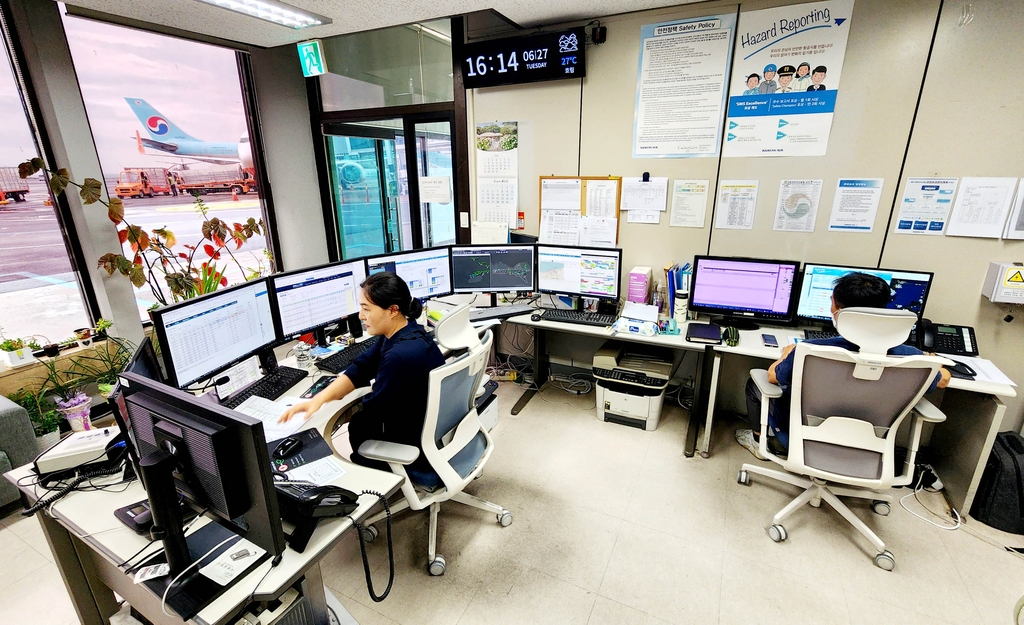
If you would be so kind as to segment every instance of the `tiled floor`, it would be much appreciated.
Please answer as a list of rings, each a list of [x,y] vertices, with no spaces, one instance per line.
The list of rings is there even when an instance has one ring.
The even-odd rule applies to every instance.
[[[507,412],[521,391],[508,383],[500,391],[502,418],[493,432],[497,447],[483,476],[468,490],[514,511],[515,523],[502,529],[489,514],[450,503],[441,509],[438,549],[448,560],[447,575],[434,579],[426,573],[426,513],[403,513],[395,522],[396,579],[389,598],[375,604],[366,592],[357,540],[349,537],[323,561],[324,581],[362,625],[567,624],[616,625],[679,623],[733,623],[1010,624],[1013,604],[1024,592],[1024,561],[965,531],[946,532],[929,526],[897,506],[886,518],[874,516],[863,502],[850,506],[888,542],[898,564],[891,574],[873,566],[871,546],[831,509],[801,509],[787,523],[789,541],[776,545],[764,533],[772,515],[797,494],[797,489],[756,478],[750,488],[735,483],[736,471],[752,457],[732,442],[733,423],[719,422],[711,459],[683,458],[684,412],[668,408],[657,431],[648,433],[595,420],[592,395],[577,397],[552,389],[535,398],[518,417]],[[0,623],[64,624],[77,622],[36,520],[7,517],[0,532]],[[386,544],[382,536],[369,549],[378,593],[387,582]],[[1024,545],[1024,537],[1001,534],[972,521],[971,528],[1003,544]],[[942,502],[936,495],[924,500],[937,510]]]

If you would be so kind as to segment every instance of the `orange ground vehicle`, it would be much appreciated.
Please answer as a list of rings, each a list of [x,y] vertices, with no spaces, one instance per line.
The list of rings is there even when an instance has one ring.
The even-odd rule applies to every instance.
[[[133,197],[153,197],[156,193],[171,194],[170,184],[168,178],[168,170],[160,168],[125,168],[119,175],[115,191],[118,198]]]
[[[21,202],[25,201],[25,196],[29,191],[28,182],[20,178],[16,167],[0,167],[0,189],[4,194],[7,201]]]

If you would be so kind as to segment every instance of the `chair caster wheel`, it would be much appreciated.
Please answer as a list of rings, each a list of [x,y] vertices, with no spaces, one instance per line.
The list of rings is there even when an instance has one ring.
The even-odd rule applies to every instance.
[[[437,554],[433,561],[428,564],[428,571],[431,576],[440,576],[444,575],[446,567],[446,561],[444,556]]]
[[[368,525],[363,527],[361,531],[361,537],[365,543],[372,543],[376,539],[379,534],[377,528],[373,525]]]
[[[497,515],[497,520],[499,524],[503,527],[507,527],[512,524],[513,516],[511,512],[507,510],[503,510],[502,512]]]
[[[871,504],[871,508],[872,512],[881,516],[888,516],[891,511],[891,507],[889,503],[885,501],[881,500],[874,500]]]
[[[778,524],[774,524],[768,528],[767,532],[772,541],[777,543],[785,541],[788,537],[788,534],[784,526]]]
[[[893,554],[887,550],[874,556],[874,563],[880,568],[887,571],[892,571],[895,566],[895,560]]]
[[[737,477],[737,481],[739,484],[749,486],[750,484],[750,478],[749,473],[745,470],[739,470]]]

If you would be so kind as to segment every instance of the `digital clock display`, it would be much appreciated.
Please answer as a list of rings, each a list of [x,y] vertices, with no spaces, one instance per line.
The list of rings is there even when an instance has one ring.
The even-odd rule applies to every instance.
[[[586,37],[584,28],[575,28],[570,30],[491,40],[463,45],[456,53],[461,63],[465,88],[469,89],[549,80],[583,78],[585,74],[585,47]]]

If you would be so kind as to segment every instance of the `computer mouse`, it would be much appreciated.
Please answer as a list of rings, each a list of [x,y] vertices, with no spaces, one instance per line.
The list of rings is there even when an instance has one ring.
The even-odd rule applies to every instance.
[[[290,456],[299,451],[302,446],[302,441],[294,437],[288,437],[281,441],[275,449],[273,453],[273,459],[282,459]]]
[[[726,344],[731,347],[735,347],[738,345],[740,337],[737,328],[730,326],[723,329],[723,339]]]
[[[536,322],[541,320],[541,315],[539,314],[532,314],[530,318],[532,319],[530,320]]]
[[[953,377],[970,380],[975,378],[976,372],[969,366],[963,362],[953,361],[954,365],[946,367],[950,372]]]

